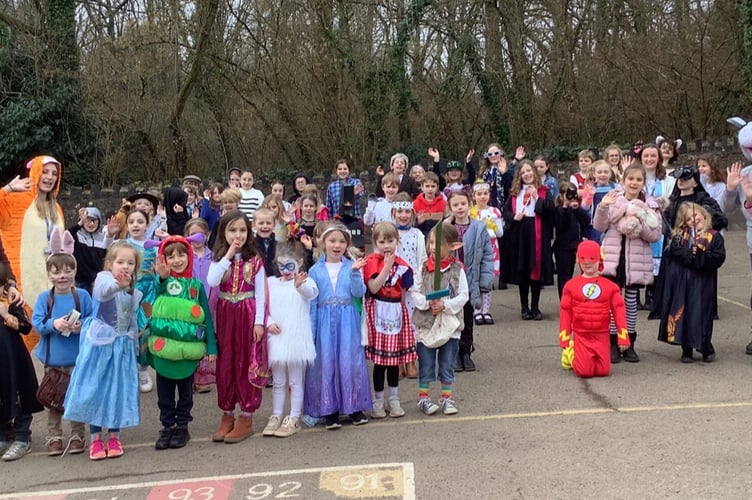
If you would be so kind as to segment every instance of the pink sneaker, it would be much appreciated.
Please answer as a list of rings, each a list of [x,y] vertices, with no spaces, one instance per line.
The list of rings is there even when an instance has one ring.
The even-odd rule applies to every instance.
[[[110,437],[107,443],[107,458],[115,458],[119,457],[123,455],[123,451],[121,443],[118,438],[113,436],[114,437]]]
[[[105,447],[104,443],[101,439],[91,440],[90,447],[90,460],[96,461],[101,460],[107,458],[107,451]]]

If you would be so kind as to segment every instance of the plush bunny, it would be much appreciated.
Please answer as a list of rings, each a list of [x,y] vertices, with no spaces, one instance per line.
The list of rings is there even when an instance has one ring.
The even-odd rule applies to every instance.
[[[629,239],[634,239],[639,238],[643,227],[654,228],[658,226],[658,220],[655,214],[645,203],[640,200],[631,200],[627,205],[625,214],[617,223],[617,230]]]

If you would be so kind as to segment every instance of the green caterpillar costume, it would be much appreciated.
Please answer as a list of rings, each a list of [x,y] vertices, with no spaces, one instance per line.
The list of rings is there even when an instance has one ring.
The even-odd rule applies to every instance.
[[[189,241],[180,236],[171,236],[161,242],[157,255],[164,255],[165,246],[174,243],[179,243],[185,246],[188,257],[188,264],[183,272],[178,275],[172,271],[166,279],[159,279],[157,287],[157,297],[152,307],[152,314],[149,321],[148,336],[144,339],[146,360],[160,375],[171,379],[178,380],[186,378],[195,372],[199,361],[206,355],[217,355],[216,338],[208,301],[202,282],[192,277],[193,259],[193,251]]]

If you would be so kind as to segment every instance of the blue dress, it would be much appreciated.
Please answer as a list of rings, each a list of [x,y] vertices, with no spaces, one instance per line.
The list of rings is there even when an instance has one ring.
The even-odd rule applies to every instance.
[[[64,418],[71,421],[80,422],[108,428],[122,428],[136,426],[140,424],[140,410],[138,376],[136,353],[138,330],[136,316],[142,294],[137,290],[131,294],[120,288],[111,272],[102,270],[97,276],[93,289],[94,313],[84,321],[81,332],[79,353],[66,396]]]
[[[324,256],[309,270],[309,277],[314,280],[319,290],[319,296],[311,302],[311,316],[316,354],[315,362],[306,369],[304,413],[316,417],[321,417],[335,413],[350,414],[360,411],[370,411],[372,407],[369,378],[364,349],[361,343],[361,318],[355,307],[354,298],[364,296],[366,289],[360,270],[352,270],[352,261],[344,257],[337,277],[336,290],[333,286],[327,270]]]
[[[147,248],[144,247],[144,241],[139,241],[127,238],[127,242],[137,249],[140,255],[142,260],[136,283],[136,289],[141,292],[142,302],[152,305],[156,299],[157,279],[153,267],[156,261],[157,251],[157,247]],[[148,325],[149,318],[143,308],[139,308],[137,312],[137,321],[139,331],[144,329]]]

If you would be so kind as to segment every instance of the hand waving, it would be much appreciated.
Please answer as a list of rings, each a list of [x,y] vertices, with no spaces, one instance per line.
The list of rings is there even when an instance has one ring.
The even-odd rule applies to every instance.
[[[726,186],[728,191],[735,191],[741,182],[741,177],[742,163],[737,161],[727,168],[727,179]]]

